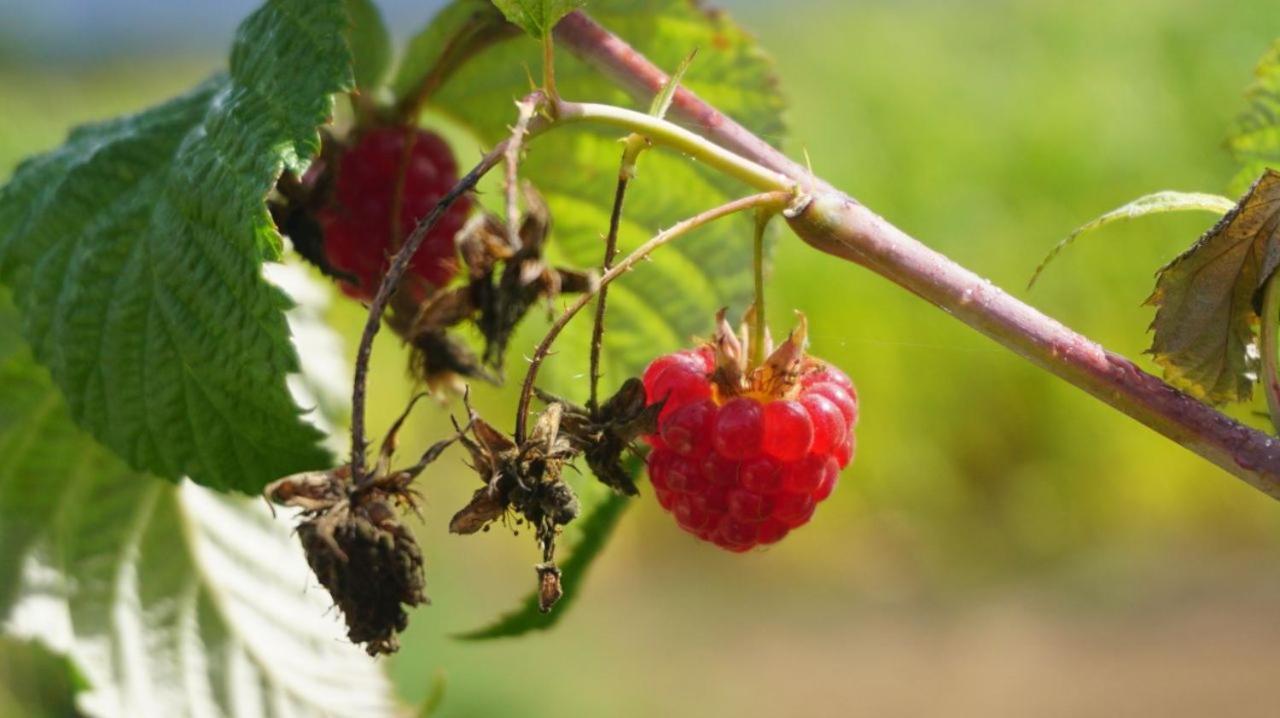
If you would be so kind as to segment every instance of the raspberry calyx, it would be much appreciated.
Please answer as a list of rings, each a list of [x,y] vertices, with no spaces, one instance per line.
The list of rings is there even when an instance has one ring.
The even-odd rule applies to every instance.
[[[807,327],[803,314],[789,338],[774,350],[765,339],[766,360],[756,367],[749,366],[748,331],[736,336],[720,311],[716,337],[698,348],[658,357],[642,375],[648,404],[663,402],[656,432],[645,438],[652,447],[647,460],[650,479],[659,502],[676,520],[682,529],[730,551],[740,552],[777,541],[812,518],[816,505],[831,495],[841,470],[850,463],[856,450],[853,430],[858,420],[858,397],[852,382],[841,370],[805,353]]]

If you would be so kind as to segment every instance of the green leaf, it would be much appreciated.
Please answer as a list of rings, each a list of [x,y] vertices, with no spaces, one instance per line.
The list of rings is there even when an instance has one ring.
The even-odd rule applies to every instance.
[[[78,704],[88,714],[103,716],[253,715],[276,716],[385,716],[395,711],[390,686],[374,662],[345,640],[342,627],[324,592],[317,589],[285,516],[273,519],[262,501],[223,496],[188,482],[176,484],[133,471],[73,424],[62,396],[12,332],[19,319],[8,302],[0,302],[0,408],[0,447],[9,452],[0,477],[0,583],[0,615],[10,636],[38,640],[68,657],[88,682]],[[301,378],[312,392],[324,391],[317,378]],[[307,349],[322,352],[323,341]]]
[[[410,40],[392,83],[392,88],[400,104],[411,102],[414,97],[429,95],[472,55],[496,42],[517,36],[520,30],[506,21],[504,17],[489,0],[455,0],[440,11],[427,26]]]
[[[603,549],[625,510],[633,503],[630,498],[609,492],[590,512],[576,520],[571,526],[579,532],[579,539],[573,544],[570,558],[560,564],[566,591],[563,597],[550,613],[542,613],[539,608],[539,597],[536,591],[525,598],[517,609],[489,626],[457,636],[464,640],[483,640],[519,636],[530,632],[547,630],[559,622],[580,593],[580,587],[590,566]]]
[[[1164,368],[1167,381],[1209,402],[1241,401],[1249,399],[1256,373],[1255,334],[1259,319],[1257,301],[1258,292],[1280,263],[1280,173],[1269,170],[1260,177],[1238,205],[1185,252],[1159,271],[1155,291],[1148,302],[1157,306],[1151,354]]]
[[[75,694],[85,689],[88,685],[66,658],[55,655],[39,643],[30,641],[23,642],[0,638],[0,716],[22,716],[26,718],[60,718],[77,715],[74,703]]]
[[[1161,191],[1138,198],[1120,207],[1110,211],[1079,227],[1055,245],[1034,272],[1028,284],[1028,288],[1032,287],[1045,269],[1065,248],[1081,235],[1095,231],[1113,223],[1128,221],[1149,215],[1183,211],[1204,211],[1222,215],[1233,209],[1237,204],[1229,198],[1213,194],[1172,191]]]
[[[184,475],[208,487],[254,492],[278,476],[331,463],[317,444],[321,434],[303,420],[286,388],[286,376],[299,368],[285,325],[286,297],[262,280],[262,263],[278,257],[280,240],[263,202],[283,167],[300,172],[319,148],[317,126],[330,118],[334,93],[350,87],[350,54],[342,36],[348,18],[341,0],[270,0],[240,26],[231,55],[229,75],[214,78],[185,95],[136,115],[76,129],[63,147],[23,163],[0,195],[0,280],[12,287],[23,316],[23,332],[67,399],[74,420],[136,468],[173,480]]]
[[[379,9],[372,0],[345,0],[349,22],[347,37],[351,52],[355,86],[364,91],[377,88],[386,74],[391,60],[391,40]]]
[[[532,37],[542,38],[566,15],[586,5],[586,0],[493,0],[493,4],[498,8],[511,23],[521,28]]]
[[[1242,163],[1243,168],[1232,184],[1232,190],[1242,194],[1252,181],[1267,168],[1280,168],[1280,40],[1277,40],[1262,57],[1255,70],[1255,82],[1246,90],[1245,97],[1250,106],[1237,120],[1228,139],[1228,146],[1235,158]]]
[[[656,355],[688,344],[695,335],[710,335],[718,307],[744,308],[751,294],[753,218],[735,217],[710,225],[660,250],[648,263],[611,285],[607,334],[602,364],[604,394],[638,372]],[[752,40],[723,13],[708,14],[683,0],[649,2],[607,0],[591,3],[592,16],[663,68],[678,68],[694,47],[700,52],[681,83],[765,138],[778,139],[783,134],[782,103],[771,65]],[[546,196],[554,221],[550,258],[579,268],[600,266],[622,148],[616,131],[582,125],[556,130],[533,140],[520,171]],[[657,150],[645,153],[629,189],[619,239],[620,252],[630,252],[662,228],[751,190],[670,153]],[[508,136],[514,100],[528,91],[527,68],[540,66],[540,44],[523,36],[495,47],[460,68],[434,96],[434,106],[469,127],[486,143],[495,144]],[[557,355],[544,366],[543,375],[563,395],[580,400],[586,398],[586,358],[590,340],[590,321],[573,322],[557,342]],[[557,85],[561,95],[646,109],[575,57],[557,58]]]

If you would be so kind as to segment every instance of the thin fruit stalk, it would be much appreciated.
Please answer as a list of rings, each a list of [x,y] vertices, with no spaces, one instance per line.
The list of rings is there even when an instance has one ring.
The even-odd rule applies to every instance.
[[[1280,499],[1280,444],[1274,438],[1240,423],[1185,394],[1015,298],[908,235],[808,171],[686,89],[678,89],[671,110],[671,116],[722,147],[799,182],[812,201],[789,218],[792,229],[809,244],[826,253],[861,264],[936,305],[1010,349],[1195,452],[1272,497]],[[662,88],[667,75],[628,45],[579,12],[570,15],[557,27],[556,36],[562,45],[644,101]]]

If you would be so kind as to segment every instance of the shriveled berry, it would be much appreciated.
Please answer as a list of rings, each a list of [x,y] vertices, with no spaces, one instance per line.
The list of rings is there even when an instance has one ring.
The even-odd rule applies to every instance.
[[[736,459],[748,459],[760,453],[764,434],[764,413],[759,403],[752,398],[740,397],[731,400],[722,406],[716,418],[713,434],[713,440],[716,451],[724,457]]]
[[[340,282],[344,293],[367,302],[372,299],[389,264],[389,258],[419,222],[457,182],[457,167],[450,148],[438,134],[422,129],[392,126],[371,129],[360,135],[338,160],[332,198],[316,215],[324,233],[324,251],[330,267],[354,277],[357,283]],[[459,269],[453,240],[469,213],[470,201],[466,196],[455,201],[436,223],[411,261],[409,273],[437,287],[447,284]]]

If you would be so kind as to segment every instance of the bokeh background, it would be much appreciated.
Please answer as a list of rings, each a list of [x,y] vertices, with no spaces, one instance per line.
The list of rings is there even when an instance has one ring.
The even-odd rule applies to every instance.
[[[882,716],[1275,715],[1274,688],[1280,675],[1280,506],[1193,455],[1025,362],[869,272],[825,258],[790,238],[779,245],[770,286],[776,331],[785,328],[783,310],[802,308],[811,320],[814,352],[842,366],[859,384],[862,406],[858,456],[811,524],[771,550],[740,556],[723,553],[683,535],[647,495],[624,519],[616,539],[589,575],[568,586],[581,600],[553,632],[478,645],[451,638],[510,609],[531,585],[532,542],[499,531],[465,540],[446,534],[447,518],[472,490],[474,479],[454,467],[429,471],[424,539],[434,606],[416,612],[404,650],[388,667],[406,698],[418,701],[443,677],[445,716],[527,715]],[[789,151],[807,151],[815,170],[916,236],[1110,348],[1137,359],[1146,347],[1152,273],[1212,223],[1209,215],[1156,217],[1086,238],[1060,260],[1032,293],[1022,288],[1047,249],[1071,228],[1138,195],[1161,189],[1223,191],[1236,169],[1221,144],[1257,58],[1280,32],[1280,17],[1271,1],[1137,0],[768,2],[722,1],[772,54],[791,106]],[[137,109],[175,93],[219,65],[235,24],[255,2],[173,3],[158,0],[0,1],[0,179],[22,156],[57,145],[72,125]],[[389,421],[407,391],[399,347],[388,339],[375,354],[375,427]],[[381,5],[403,34],[425,21],[437,3],[398,0]],[[408,450],[441,433],[447,411],[438,407],[417,418]],[[354,345],[362,310],[336,302],[333,321]],[[481,406],[510,406],[510,394],[485,390]],[[514,347],[527,351],[539,329],[534,321]],[[1258,405],[1235,413],[1263,427]]]

